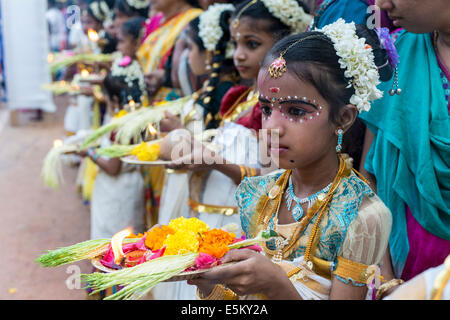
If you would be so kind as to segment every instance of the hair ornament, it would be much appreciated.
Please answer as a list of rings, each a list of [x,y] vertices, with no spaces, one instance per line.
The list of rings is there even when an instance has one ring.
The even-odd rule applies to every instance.
[[[350,79],[348,87],[353,86],[355,93],[350,99],[350,103],[355,105],[359,112],[365,111],[369,111],[371,106],[369,102],[381,98],[384,94],[376,87],[380,82],[378,69],[374,61],[374,56],[372,47],[366,44],[364,38],[359,38],[356,32],[356,28],[354,22],[347,23],[341,18],[335,22],[325,26],[321,29],[314,29],[323,33],[331,39],[337,55],[339,58],[339,63],[344,72],[345,77]]]

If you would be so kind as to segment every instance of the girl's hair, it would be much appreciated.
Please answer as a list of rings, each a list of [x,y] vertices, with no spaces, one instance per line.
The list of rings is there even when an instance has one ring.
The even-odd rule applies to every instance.
[[[117,97],[120,105],[126,105],[130,100],[134,100],[137,104],[141,102],[141,97],[144,93],[141,91],[138,80],[134,80],[131,88],[125,80],[125,76],[114,76],[110,73],[108,73],[103,82],[104,87],[110,99],[113,100],[114,97]]]
[[[330,38],[323,33],[318,31],[312,31],[289,36],[276,43],[266,56],[263,63],[263,67],[268,67],[273,60],[280,56],[280,54],[289,48],[283,55],[287,66],[287,70],[303,81],[307,82],[314,86],[330,105],[330,122],[336,123],[341,108],[350,103],[350,99],[355,92],[353,86],[348,87],[349,78],[345,77],[344,72],[339,63],[339,58],[336,53],[333,43]],[[387,52],[381,46],[376,32],[362,25],[356,25],[356,32],[359,38],[365,38],[365,42],[371,46],[373,51],[376,66],[381,68],[378,69],[381,81],[386,81],[390,80],[393,74],[393,68],[388,62],[388,57]],[[344,135],[343,151],[348,153],[353,157],[355,165],[359,163],[362,149],[362,139],[364,139],[364,126],[358,119],[349,131]]]
[[[249,5],[252,0],[245,0],[236,4],[236,9],[233,15],[232,20],[239,15],[239,19],[244,17],[248,17],[255,20],[266,21],[270,23],[264,26],[266,33],[272,33],[275,40],[277,41],[291,34],[292,30],[285,24],[279,19],[273,16],[267,8],[262,1],[257,1],[256,3]],[[310,12],[308,8],[301,0],[296,0],[298,4],[302,7],[306,14]],[[244,7],[249,6],[246,8]]]
[[[121,28],[121,32],[125,35],[131,36],[134,40],[137,40],[142,37],[143,25],[144,24],[146,19],[142,17],[136,17],[128,20],[123,24]]]
[[[198,0],[186,0],[185,2],[192,7],[197,8],[201,8],[200,4]]]
[[[127,16],[131,17],[134,16],[141,16],[148,19],[148,15],[149,7],[138,9],[133,7],[128,4],[127,0],[116,0],[115,4],[115,8],[120,12]]]
[[[206,118],[209,113],[212,117],[212,120],[208,123],[207,128],[217,127],[219,125],[219,121],[215,119],[215,117],[219,110],[220,105],[211,100],[215,93],[216,87],[219,83],[221,75],[226,74],[233,75],[234,78],[238,79],[238,74],[235,68],[232,57],[228,58],[226,56],[226,50],[231,38],[229,27],[232,11],[226,10],[221,13],[219,20],[219,24],[223,32],[221,39],[219,40],[213,53],[211,64],[211,71],[208,84],[208,89],[200,95],[200,102],[205,110],[204,117]],[[187,34],[190,39],[196,44],[202,53],[206,50],[202,40],[199,35],[199,16],[190,22]]]
[[[110,2],[112,1],[102,0],[93,0],[95,1],[91,1],[86,9],[87,14],[88,14],[93,17],[92,18],[98,22],[102,23],[108,18],[109,12],[105,12],[103,9],[103,6],[98,5],[102,2],[104,2],[111,11],[114,5]],[[95,14],[94,11],[93,6],[96,2],[98,10]],[[102,16],[97,16],[97,14],[99,14]]]

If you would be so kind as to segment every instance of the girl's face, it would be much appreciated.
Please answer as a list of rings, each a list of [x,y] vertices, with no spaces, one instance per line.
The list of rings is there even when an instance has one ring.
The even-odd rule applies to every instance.
[[[390,19],[393,20],[393,24],[397,27],[402,27],[411,32],[416,33],[427,33],[436,30],[442,30],[450,28],[450,6],[448,0],[376,0],[376,5],[380,7],[382,10],[386,10]]]
[[[151,8],[154,12],[160,12],[164,14],[168,11],[175,6],[186,2],[183,0],[150,0],[150,4]]]
[[[136,52],[138,48],[138,41],[135,39],[130,35],[125,34],[121,31],[119,31],[117,40],[118,40],[117,46],[117,50],[121,52],[123,56],[128,56],[132,58],[135,58]]]
[[[287,72],[277,79],[271,78],[266,67],[261,69],[258,76],[258,88],[262,113],[262,128],[268,130],[268,146],[272,159],[279,167],[284,169],[305,168],[332,152],[336,153],[335,149],[337,144],[337,126],[329,121],[330,106],[327,102],[312,85],[301,80],[296,76]],[[277,131],[279,136],[279,145],[272,145]]]
[[[91,29],[92,29],[98,32],[102,29],[102,23],[94,19],[91,15],[87,14],[81,17],[81,21],[84,34],[88,35],[88,30]]]
[[[191,70],[194,75],[198,76],[203,75],[207,73],[206,67],[206,51],[200,51],[198,45],[193,41],[189,37],[188,44],[188,63]]]
[[[265,56],[275,43],[272,34],[266,32],[264,28],[255,29],[255,20],[247,17],[243,17],[239,20],[239,24],[236,29],[231,23],[230,29],[232,40],[235,46],[234,57],[234,64],[242,79],[253,80],[257,78],[260,66]],[[257,23],[261,24],[263,23],[258,21]]]
[[[113,22],[112,27],[112,36],[116,38],[118,38],[118,35],[122,25],[128,20],[132,18],[128,16],[119,11],[120,10],[115,9],[115,13]]]

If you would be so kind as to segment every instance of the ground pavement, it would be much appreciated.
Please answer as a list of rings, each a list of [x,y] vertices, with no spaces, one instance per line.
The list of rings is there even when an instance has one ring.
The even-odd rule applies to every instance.
[[[76,281],[71,281],[78,267],[82,273],[91,272],[91,265],[84,260],[71,266],[62,266],[55,268],[44,268],[33,262],[43,251],[69,245],[89,239],[89,208],[84,205],[75,190],[74,184],[77,172],[76,168],[63,166],[64,182],[58,191],[45,187],[40,177],[40,172],[43,160],[54,140],[62,138],[64,134],[63,123],[64,114],[68,103],[67,97],[59,97],[55,99],[58,106],[57,112],[53,114],[45,114],[43,122],[33,122],[29,120],[31,113],[19,112],[19,125],[14,127],[9,126],[9,113],[0,105],[0,230],[1,248],[0,299],[42,299],[46,300],[55,299],[85,299],[85,292],[81,289],[69,289],[66,283],[67,279],[70,285],[76,287]]]

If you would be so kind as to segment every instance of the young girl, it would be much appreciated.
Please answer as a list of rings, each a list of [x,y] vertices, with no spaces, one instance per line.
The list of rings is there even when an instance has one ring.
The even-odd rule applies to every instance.
[[[241,85],[231,88],[223,98],[219,111],[221,124],[213,143],[221,148],[217,163],[211,164],[204,163],[197,165],[175,165],[171,168],[183,168],[195,170],[190,181],[190,192],[188,214],[197,216],[212,227],[221,227],[230,223],[239,223],[237,212],[236,202],[233,195],[237,185],[245,175],[255,175],[260,171],[255,169],[259,167],[257,134],[254,133],[261,128],[261,113],[254,87]],[[242,79],[248,82],[255,82],[262,60],[272,46],[281,38],[294,32],[301,32],[306,28],[311,18],[295,0],[291,2],[289,15],[297,17],[294,23],[286,19],[271,1],[253,1],[249,0],[240,4],[236,9],[231,20],[230,32],[235,46],[234,63]]]
[[[246,237],[254,237],[260,230],[271,229],[279,233],[277,238],[262,245],[264,255],[250,250],[231,250],[223,259],[223,263],[232,261],[236,263],[201,275],[200,279],[188,282],[199,286],[199,297],[207,299],[232,299],[257,294],[254,298],[283,299],[364,299],[367,292],[366,283],[379,285],[380,280],[377,267],[386,249],[392,220],[390,212],[364,181],[352,170],[351,159],[341,153],[343,135],[350,128],[359,113],[370,109],[370,101],[382,96],[376,87],[380,78],[386,80],[392,75],[392,67],[377,69],[388,60],[386,52],[380,48],[377,37],[363,27],[356,29],[354,24],[346,24],[342,19],[320,30],[291,36],[277,43],[267,56],[258,77],[259,98],[263,116],[263,129],[267,130],[269,136],[278,135],[279,145],[267,144],[274,159],[283,171],[264,176],[248,178],[241,183],[236,193],[242,227]]]
[[[232,223],[240,225],[234,195],[236,185],[240,182],[245,165],[258,166],[257,160],[258,148],[257,137],[252,129],[261,129],[261,115],[254,88],[242,85],[231,88],[223,98],[219,111],[221,124],[213,143],[221,147],[220,156],[227,164],[174,165],[169,167],[193,170],[189,182],[189,199],[183,205],[180,212],[172,211],[172,218],[181,215],[188,217],[195,216],[204,221],[212,228],[220,228]],[[246,1],[237,7],[231,19],[230,32],[235,45],[234,62],[242,79],[251,82],[255,81],[263,58],[276,41],[292,32],[300,32],[306,28],[310,18],[295,1],[291,2],[291,11],[289,15],[297,17],[295,25],[291,25],[281,14],[271,14],[271,10],[275,10],[276,6],[271,1]],[[177,288],[170,298],[183,299],[191,299],[195,296],[194,288],[188,286],[184,283],[176,283]]]
[[[144,217],[144,185],[142,175],[138,167],[122,163],[119,158],[109,158],[97,155],[93,148],[80,152],[81,156],[87,156],[100,168],[95,181],[92,197],[91,212],[91,238],[107,238],[130,225],[136,234],[145,230]],[[105,116],[104,123],[108,123],[113,115],[117,114],[120,109],[131,100],[140,103],[145,92],[145,86],[142,72],[135,58],[135,54],[140,42],[140,34],[143,18],[135,18],[126,22],[122,27],[119,33],[118,48],[123,56],[114,62],[110,72],[105,79],[103,85],[107,93],[108,112]],[[112,136],[104,136],[100,147],[106,147],[113,142]]]

